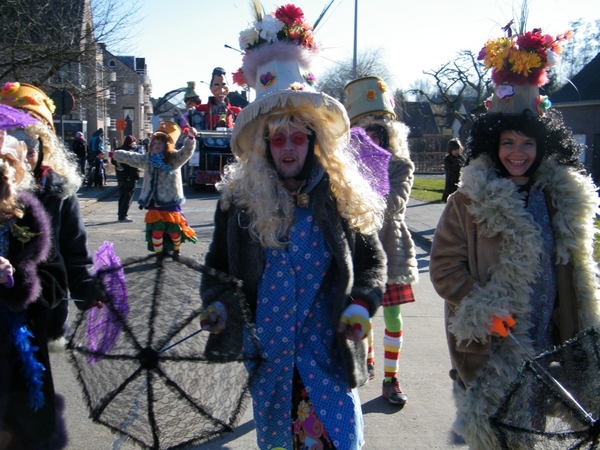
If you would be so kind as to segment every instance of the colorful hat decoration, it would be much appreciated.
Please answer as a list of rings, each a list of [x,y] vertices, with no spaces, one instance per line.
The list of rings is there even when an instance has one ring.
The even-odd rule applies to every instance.
[[[179,138],[181,134],[181,129],[175,122],[171,121],[164,121],[160,122],[159,129],[154,132],[153,135],[162,135],[167,137],[171,144],[175,144]]]
[[[387,115],[394,121],[396,117],[393,99],[389,92],[386,84],[381,78],[374,76],[367,76],[351,81],[344,87],[345,99],[344,103],[347,110],[350,121],[354,124],[361,118],[367,115]]]
[[[481,50],[478,56],[478,60],[483,60],[486,68],[491,69],[491,77],[495,87],[494,95],[485,102],[489,113],[503,112],[509,114],[520,114],[527,110],[540,115],[545,113],[551,105],[547,97],[539,95],[539,87],[545,85],[549,80],[547,72],[549,68],[558,62],[561,51],[561,42],[572,37],[572,32],[562,33],[555,37],[542,34],[541,28],[519,34],[514,34],[511,29],[512,22],[503,28],[507,32],[507,36],[488,41]]]
[[[252,3],[256,19],[253,25],[240,33],[240,47],[245,52],[241,69],[232,76],[234,83],[242,86],[246,85],[255,90],[256,100],[245,107],[237,117],[232,136],[232,142],[242,145],[248,134],[257,130],[246,126],[257,117],[274,109],[290,106],[310,105],[315,111],[315,115],[328,122],[328,128],[335,136],[348,138],[349,122],[344,106],[337,100],[315,89],[316,79],[311,70],[318,53],[318,47],[314,40],[313,27],[304,21],[304,15],[301,9],[291,4],[280,7],[270,14],[263,14],[261,4],[256,0]],[[240,150],[240,146],[234,145],[234,152]]]
[[[53,115],[56,108],[53,100],[46,95],[42,90],[30,84],[15,82],[6,82],[0,90],[0,103],[14,107],[28,112],[48,125],[54,132]]]

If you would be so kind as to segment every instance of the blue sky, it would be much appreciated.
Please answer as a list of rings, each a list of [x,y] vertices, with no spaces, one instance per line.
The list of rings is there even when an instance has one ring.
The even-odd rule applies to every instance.
[[[422,71],[437,68],[463,49],[479,51],[487,39],[502,36],[501,27],[517,16],[521,3],[508,0],[358,0],[358,50],[382,48],[386,64],[393,75],[387,82],[393,88],[408,89],[413,81],[423,77]],[[141,0],[144,7],[141,13],[144,17],[138,28],[137,37],[130,47],[137,57],[145,57],[153,88],[152,96],[158,98],[170,90],[185,86],[187,81],[196,81],[198,94],[204,101],[210,94],[207,84],[213,68],[220,65],[230,74],[241,66],[241,56],[237,51],[225,48],[225,44],[238,48],[238,34],[252,22],[250,2],[246,0]],[[322,46],[321,58],[315,72],[317,77],[340,60],[351,60],[353,55],[355,0],[335,0],[316,32],[316,39]],[[588,21],[600,19],[600,0],[530,0],[527,29],[542,28],[543,32],[555,34],[568,30],[568,22],[582,18]],[[263,0],[262,4],[268,12],[283,4],[293,3],[304,11],[306,19],[313,24],[328,0],[302,0],[277,3]]]

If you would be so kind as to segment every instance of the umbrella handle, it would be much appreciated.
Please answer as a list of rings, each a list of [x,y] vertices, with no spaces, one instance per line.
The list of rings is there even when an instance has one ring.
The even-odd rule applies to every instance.
[[[189,335],[170,345],[158,351],[157,353],[163,353],[163,352],[172,348],[177,345],[207,329],[208,327],[209,326],[205,326],[196,331]]]
[[[508,334],[526,353],[530,359],[534,371],[538,370],[550,380],[559,390],[563,397],[581,413],[586,421],[592,426],[595,422],[593,416],[584,409],[581,405],[565,387],[555,378],[540,364],[536,361],[534,356],[529,351],[513,334],[508,328]]]

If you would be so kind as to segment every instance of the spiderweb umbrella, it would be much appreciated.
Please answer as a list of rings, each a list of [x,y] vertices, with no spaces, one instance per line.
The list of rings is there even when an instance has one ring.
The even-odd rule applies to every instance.
[[[518,375],[496,413],[491,417],[490,422],[503,448],[510,449],[544,450],[561,449],[593,449],[600,448],[600,353],[600,333],[596,328],[590,328],[580,333],[561,346],[525,361],[520,370]]]
[[[374,143],[362,128],[358,127],[353,127],[350,131],[351,137],[346,149],[357,163],[360,173],[369,183],[372,189],[382,196],[388,195],[390,187],[388,167],[391,153],[383,149]]]
[[[166,260],[157,265],[154,255],[145,258],[125,260],[119,268],[111,267],[98,271],[99,277],[123,269],[128,293],[129,314],[119,311],[110,297],[105,304],[120,327],[115,342],[106,348],[91,345],[88,331],[89,313],[83,313],[77,319],[73,335],[67,346],[93,420],[146,448],[157,449],[180,448],[233,430],[243,412],[249,384],[261,364],[258,342],[249,323],[249,312],[243,309],[241,283],[236,279],[183,257],[178,261]],[[234,346],[225,354],[207,350],[209,333],[199,331],[201,307],[199,288],[201,276],[213,284],[215,297],[228,303],[228,325],[246,329],[252,344],[236,350]]]

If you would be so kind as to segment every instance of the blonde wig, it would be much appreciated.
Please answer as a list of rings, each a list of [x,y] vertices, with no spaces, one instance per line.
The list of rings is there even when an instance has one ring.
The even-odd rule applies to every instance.
[[[24,171],[24,177],[18,185],[16,181],[16,171],[10,162],[2,157],[0,157],[0,221],[9,220],[13,218],[21,218],[24,212],[18,201],[18,191],[30,189],[33,187],[33,179],[31,175],[28,171]]]
[[[308,134],[314,132],[316,137],[314,151],[315,158],[329,176],[331,190],[337,202],[338,213],[353,227],[364,234],[376,233],[382,224],[385,199],[377,194],[360,174],[357,163],[345,148],[349,141],[349,131],[337,136],[323,119],[319,110],[308,104],[303,104],[275,109],[267,114],[260,115],[245,126],[255,131],[245,135],[250,142],[243,142],[244,151],[233,141],[233,151],[236,156],[235,161],[226,167],[224,177],[217,187],[221,192],[222,209],[227,210],[233,204],[245,211],[251,219],[247,225],[251,235],[267,248],[281,248],[286,245],[285,236],[287,230],[294,218],[294,206],[278,175],[274,166],[266,160],[267,138],[280,131],[289,131],[291,126]]]
[[[43,153],[42,165],[50,167],[53,171],[66,179],[66,183],[62,195],[66,197],[76,193],[83,181],[73,154],[66,147],[64,143],[55,133],[52,129],[42,122],[25,127],[25,132],[33,139],[40,139],[43,147],[39,150]]]
[[[395,156],[410,159],[408,140],[409,128],[404,123],[391,119],[391,117],[387,115],[369,115],[362,117],[352,125],[365,129],[373,125],[380,125],[386,130],[389,140],[389,148],[386,149]]]

